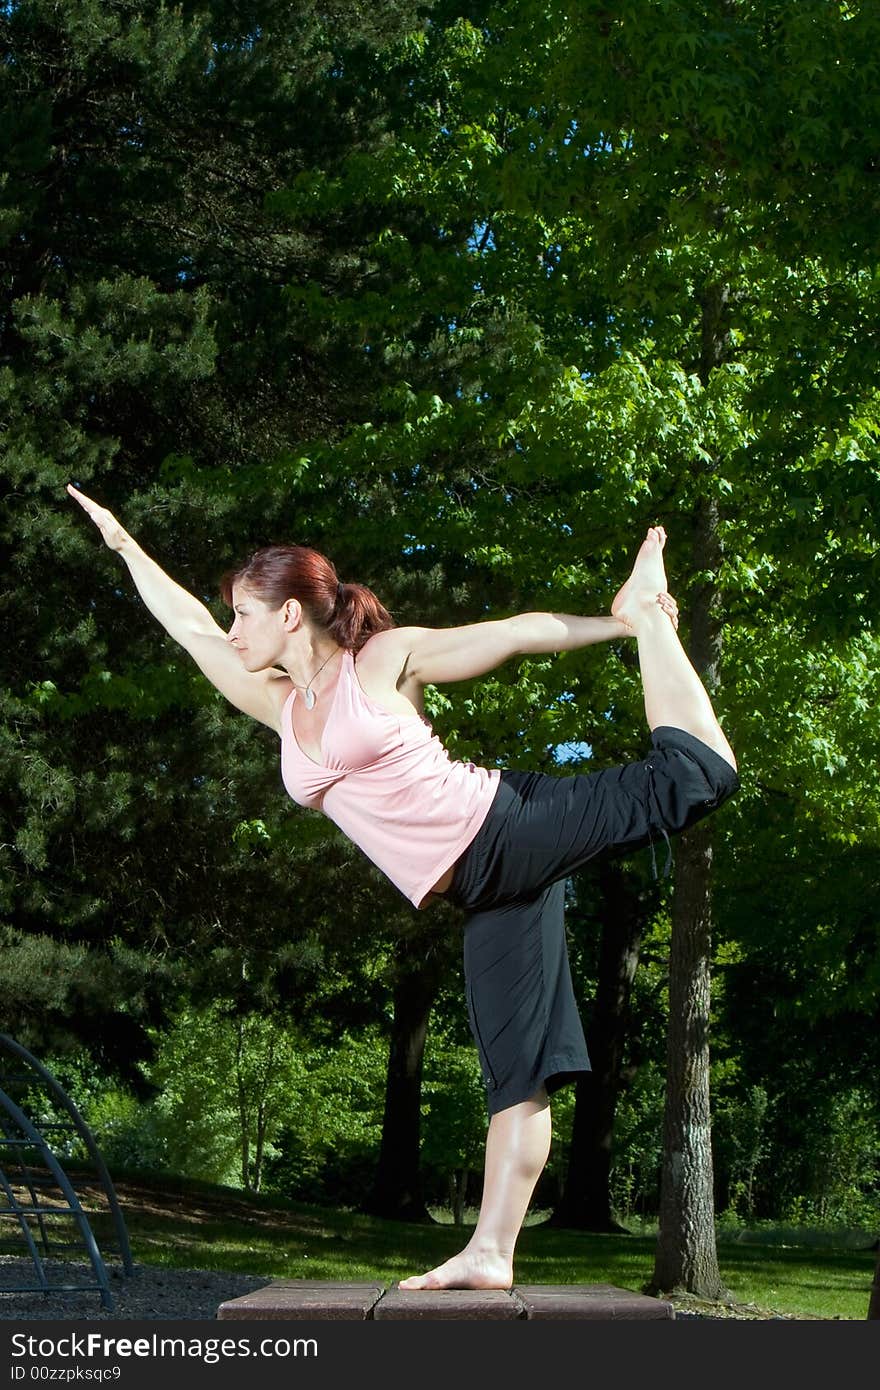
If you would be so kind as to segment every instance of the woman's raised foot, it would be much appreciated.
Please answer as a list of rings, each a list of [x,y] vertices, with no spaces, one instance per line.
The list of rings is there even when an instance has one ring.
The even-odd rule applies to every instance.
[[[662,526],[650,527],[637,554],[631,574],[615,595],[611,605],[611,614],[631,627],[635,626],[639,618],[647,610],[658,607],[667,613],[677,627],[677,613],[674,618],[664,598],[667,594],[667,581],[663,559],[663,551],[667,539],[665,530]]]

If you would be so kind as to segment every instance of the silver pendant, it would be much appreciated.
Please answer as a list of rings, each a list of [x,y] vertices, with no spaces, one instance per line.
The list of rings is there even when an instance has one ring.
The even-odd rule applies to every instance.
[[[304,696],[306,708],[309,710],[313,709],[316,703],[316,697],[313,691],[309,687],[305,691]]]

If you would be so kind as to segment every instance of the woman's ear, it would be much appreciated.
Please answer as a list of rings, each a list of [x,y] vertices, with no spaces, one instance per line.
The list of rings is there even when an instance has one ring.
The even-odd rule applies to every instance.
[[[285,631],[292,632],[296,631],[301,625],[302,621],[302,606],[298,600],[294,598],[289,598],[282,607],[283,621]]]

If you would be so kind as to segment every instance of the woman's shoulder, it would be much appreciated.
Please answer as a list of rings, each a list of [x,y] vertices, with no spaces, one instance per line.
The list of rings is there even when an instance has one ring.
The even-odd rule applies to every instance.
[[[413,639],[420,629],[410,627],[387,629],[370,637],[358,654],[356,660],[358,679],[365,693],[392,709],[404,710],[403,704],[398,705],[398,701],[406,701],[407,711],[423,715],[423,687],[408,671],[408,663],[413,644]]]
[[[356,659],[359,670],[369,670],[378,674],[387,675],[395,681],[404,668],[407,656],[411,648],[413,634],[419,630],[412,627],[396,627],[383,630],[372,635],[358,651]]]

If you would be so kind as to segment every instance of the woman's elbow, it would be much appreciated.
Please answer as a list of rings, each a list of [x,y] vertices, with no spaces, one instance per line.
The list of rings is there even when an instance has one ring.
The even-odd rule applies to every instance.
[[[556,644],[560,635],[555,631],[552,615],[544,612],[526,612],[515,616],[508,620],[511,625],[511,638],[515,654],[520,655],[534,654],[556,650]]]

